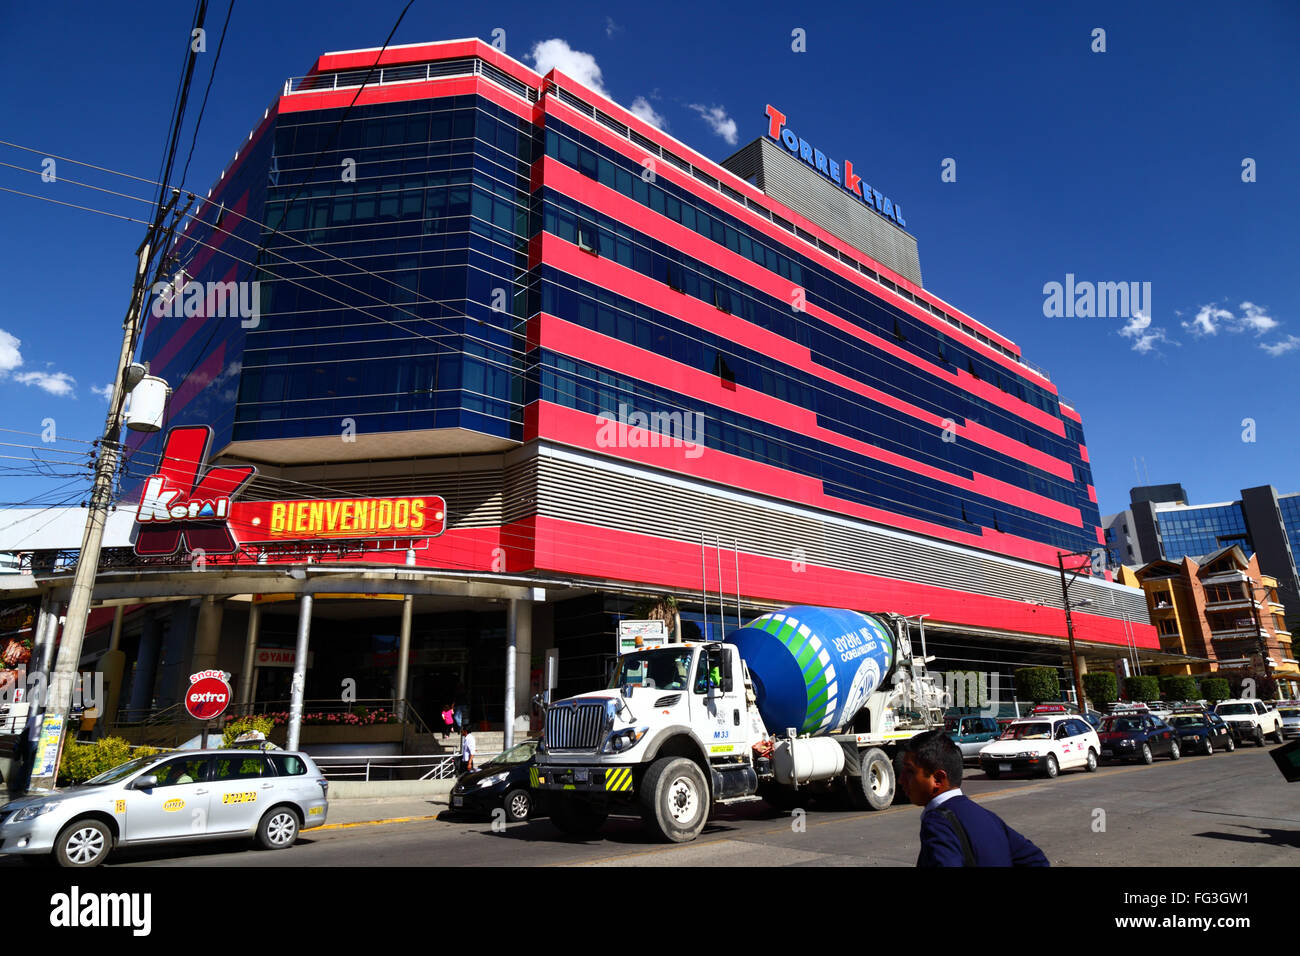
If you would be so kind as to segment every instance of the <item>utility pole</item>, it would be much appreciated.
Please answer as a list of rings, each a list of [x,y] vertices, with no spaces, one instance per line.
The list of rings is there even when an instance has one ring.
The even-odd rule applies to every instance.
[[[172,212],[180,195],[179,189],[172,189],[169,201],[160,206],[145,238],[137,250],[138,265],[123,326],[123,336],[104,433],[100,441],[86,524],[71,589],[65,623],[55,666],[48,683],[45,707],[29,716],[29,720],[41,720],[43,725],[62,725],[56,748],[53,769],[31,767],[30,788],[52,788],[55,784],[82,648],[106,522],[113,500],[113,487],[121,450],[122,410],[126,396],[135,383],[127,381],[127,369],[131,363],[150,286],[148,276],[155,251],[167,245],[155,241],[168,214]],[[180,216],[173,220],[167,234],[169,240],[194,199],[193,195]],[[166,260],[165,255],[158,266],[160,276]]]
[[[1086,713],[1086,702],[1080,676],[1073,629],[1071,611],[1071,605],[1063,560],[1067,556],[1083,556],[1091,558],[1091,552],[1082,552],[1066,553],[1058,552],[1058,560],[1070,653],[1073,680],[1076,691],[1077,704],[1081,715]],[[1077,577],[1080,571],[1076,570],[1073,577]]]

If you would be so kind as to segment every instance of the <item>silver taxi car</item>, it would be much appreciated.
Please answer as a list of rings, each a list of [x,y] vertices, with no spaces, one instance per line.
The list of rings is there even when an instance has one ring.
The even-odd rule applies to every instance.
[[[265,849],[283,849],[294,844],[301,830],[319,827],[326,822],[328,783],[307,754],[277,750],[221,749],[169,753],[135,759],[71,788],[27,795],[0,807],[0,854],[36,855],[51,854],[62,867],[94,867],[103,862],[114,848],[229,838],[255,839]]]

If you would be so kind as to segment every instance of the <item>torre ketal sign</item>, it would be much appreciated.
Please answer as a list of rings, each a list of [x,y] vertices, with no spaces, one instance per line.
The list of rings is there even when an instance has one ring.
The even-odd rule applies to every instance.
[[[244,545],[318,541],[434,537],[446,530],[446,501],[437,495],[403,497],[306,499],[243,502],[235,500],[257,473],[254,467],[214,465],[204,469],[213,436],[208,426],[175,427],[168,432],[157,473],[147,478],[136,513],[134,553],[151,557],[201,552],[207,555],[233,555]]]

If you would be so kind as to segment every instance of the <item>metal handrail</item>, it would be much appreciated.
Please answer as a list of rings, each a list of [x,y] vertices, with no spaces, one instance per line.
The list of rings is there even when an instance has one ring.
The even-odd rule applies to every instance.
[[[398,769],[412,764],[418,770],[426,761],[430,768],[417,779],[424,780],[452,779],[456,776],[457,754],[427,754],[423,755],[377,755],[373,756],[347,755],[318,755],[311,758],[328,778],[348,778],[359,777],[370,783],[372,769]],[[478,754],[485,763],[500,753]]]

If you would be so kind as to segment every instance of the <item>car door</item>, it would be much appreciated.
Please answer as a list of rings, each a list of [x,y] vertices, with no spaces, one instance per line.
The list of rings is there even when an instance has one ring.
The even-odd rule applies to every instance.
[[[249,831],[256,825],[262,813],[271,802],[275,791],[276,777],[267,757],[255,750],[244,754],[222,754],[214,756],[212,763],[212,789],[208,825],[209,833],[216,834]]]
[[[144,776],[153,775],[157,777],[157,786],[143,790],[134,784],[123,792],[126,819],[122,842],[129,843],[152,840],[197,837],[206,833],[210,792],[208,756],[179,756],[155,767]]]

